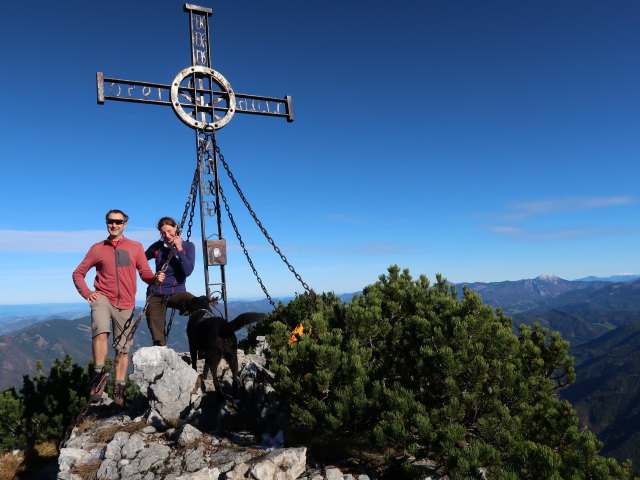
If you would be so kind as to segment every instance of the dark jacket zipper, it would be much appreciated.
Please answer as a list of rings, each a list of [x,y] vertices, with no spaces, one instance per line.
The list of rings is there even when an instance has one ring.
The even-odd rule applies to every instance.
[[[119,278],[119,269],[117,251],[117,245],[112,244],[114,248],[114,252],[115,268],[116,275],[117,297],[117,301],[116,308],[119,308],[120,295]]]

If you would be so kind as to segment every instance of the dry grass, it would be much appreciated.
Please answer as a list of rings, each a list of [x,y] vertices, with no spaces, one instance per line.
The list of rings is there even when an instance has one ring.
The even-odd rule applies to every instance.
[[[57,445],[51,442],[47,442],[38,445],[34,448],[27,451],[19,451],[17,454],[9,453],[0,458],[0,479],[5,480],[12,480],[18,478],[17,475],[24,472],[39,468],[49,463],[56,462],[59,454]]]
[[[48,443],[43,443],[36,446],[35,450],[39,458],[44,459],[42,460],[48,461],[53,458],[57,458],[59,454],[58,447],[57,445],[51,442],[46,442]]]
[[[147,423],[143,420],[140,421],[131,423],[132,424],[127,425],[120,430],[123,431],[130,433],[133,433],[147,427]]]
[[[201,446],[204,450],[206,454],[210,454],[220,447],[213,444],[210,436],[206,435],[202,435],[189,442],[186,444],[179,447],[178,450],[182,453],[188,450],[195,449]]]
[[[9,453],[0,458],[0,478],[6,480],[13,480],[16,476],[16,474],[20,472],[25,470],[24,463],[24,453],[20,451],[17,454]]]
[[[142,421],[138,421],[124,426],[115,425],[107,427],[97,430],[92,434],[92,438],[94,442],[101,443],[107,443],[113,438],[115,434],[122,431],[126,432],[131,433],[141,430],[147,426],[146,422]]]
[[[72,469],[72,473],[80,476],[84,480],[96,480],[98,471],[101,464],[100,460],[94,462],[85,464],[75,465]]]
[[[94,417],[89,416],[91,417],[84,417],[77,427],[77,435],[80,435],[91,428],[98,423],[98,420]]]

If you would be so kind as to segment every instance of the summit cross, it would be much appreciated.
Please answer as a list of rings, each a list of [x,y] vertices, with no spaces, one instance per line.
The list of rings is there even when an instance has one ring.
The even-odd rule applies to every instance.
[[[192,201],[192,209],[195,204],[195,197],[199,191],[200,218],[206,294],[212,299],[211,287],[216,287],[213,293],[219,293],[224,302],[225,316],[228,320],[227,295],[225,274],[226,256],[226,243],[222,235],[221,204],[221,189],[218,176],[218,151],[215,141],[215,131],[227,125],[235,113],[285,118],[289,123],[294,121],[291,96],[278,98],[236,93],[224,76],[212,68],[210,51],[209,18],[212,14],[212,9],[185,3],[184,9],[189,15],[191,54],[191,65],[181,70],[170,84],[108,78],[101,71],[96,74],[98,104],[103,104],[108,100],[131,102],[170,106],[179,119],[196,132],[197,166],[187,206]],[[216,217],[217,233],[207,236],[205,217]],[[211,283],[209,270],[213,267],[220,267],[220,282]],[[189,235],[191,230],[192,219],[189,223]],[[182,220],[183,224],[187,211]]]
[[[185,3],[184,9],[190,16],[191,66],[180,71],[170,84],[166,84],[110,78],[105,77],[103,72],[97,72],[97,103],[104,104],[106,100],[111,100],[171,106],[178,118],[191,128],[208,130],[221,128],[229,122],[235,113],[251,114],[286,118],[288,122],[294,121],[291,97],[277,98],[235,93],[227,79],[211,67],[209,24],[209,17],[213,14],[211,9]]]

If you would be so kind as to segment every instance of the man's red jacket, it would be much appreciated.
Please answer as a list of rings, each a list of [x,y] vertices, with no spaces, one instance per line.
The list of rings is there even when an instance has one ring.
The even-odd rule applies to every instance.
[[[122,236],[115,247],[108,239],[97,243],[92,246],[83,260],[74,271],[72,276],[75,286],[82,297],[86,299],[93,292],[88,287],[85,281],[86,274],[92,267],[96,267],[96,276],[94,282],[95,291],[105,295],[112,305],[121,309],[133,309],[135,305],[136,283],[136,270],[138,271],[142,280],[148,284],[154,284],[155,277],[149,266],[142,245],[138,242],[129,239]]]

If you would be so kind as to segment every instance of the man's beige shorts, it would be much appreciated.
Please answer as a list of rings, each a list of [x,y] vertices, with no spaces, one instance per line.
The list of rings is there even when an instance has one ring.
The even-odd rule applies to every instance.
[[[110,327],[113,323],[114,336],[113,345],[115,349],[127,354],[131,346],[131,341],[125,344],[127,336],[133,326],[133,310],[129,309],[127,310],[114,307],[104,295],[101,295],[99,299],[90,303],[91,311],[92,338],[101,333],[110,333],[111,329]]]

